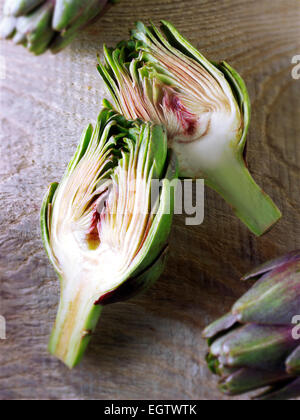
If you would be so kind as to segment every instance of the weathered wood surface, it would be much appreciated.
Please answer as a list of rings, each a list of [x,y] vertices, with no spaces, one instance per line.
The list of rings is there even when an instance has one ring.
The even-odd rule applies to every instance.
[[[1,132],[0,189],[1,299],[0,314],[7,318],[7,341],[0,341],[0,399],[148,399],[224,399],[215,389],[215,381],[208,372],[203,360],[207,346],[201,338],[202,328],[229,308],[232,303],[247,287],[239,281],[241,274],[260,262],[300,246],[300,118],[300,82],[291,78],[291,58],[300,52],[300,4],[298,0],[138,0],[122,0],[103,20],[87,30],[66,51],[55,57],[49,54],[38,58],[33,57],[21,47],[15,47],[9,43],[1,43],[1,57],[5,58],[6,74],[1,72]],[[51,181],[59,180],[76,146],[82,129],[89,122],[95,120],[105,94],[103,85],[96,71],[96,56],[104,42],[111,46],[125,36],[135,20],[149,18],[157,22],[161,18],[168,18],[198,47],[209,57],[216,60],[227,59],[242,75],[248,84],[253,104],[253,118],[248,147],[249,165],[255,177],[282,209],[284,218],[272,231],[258,240],[234,217],[226,204],[212,191],[206,191],[206,215],[204,224],[196,228],[184,226],[184,217],[176,217],[171,240],[171,254],[166,272],[159,282],[147,293],[131,301],[106,308],[83,363],[72,373],[47,354],[47,342],[56,311],[59,293],[57,280],[43,250],[39,232],[39,209],[44,192]]]

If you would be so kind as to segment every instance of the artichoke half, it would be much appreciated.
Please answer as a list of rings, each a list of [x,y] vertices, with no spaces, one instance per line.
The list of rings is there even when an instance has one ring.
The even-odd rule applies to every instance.
[[[144,120],[164,124],[167,128],[169,144],[178,155],[180,177],[204,178],[208,185],[220,193],[231,206],[240,219],[257,235],[262,234],[281,218],[281,213],[271,200],[258,186],[252,178],[245,164],[245,152],[246,138],[250,121],[250,101],[245,84],[237,72],[224,62],[218,64],[210,62],[202,55],[168,22],[162,20],[161,31],[153,25],[146,27],[142,22],[138,23],[129,41],[122,42],[113,49],[104,47],[105,65],[99,61],[98,69],[113,97],[117,110],[130,119],[140,118]]]
[[[50,352],[71,368],[79,362],[88,344],[104,305],[127,299],[151,285],[162,273],[166,259],[167,243],[172,221],[177,173],[177,162],[175,156],[167,149],[167,138],[164,128],[155,124],[128,120],[106,107],[100,114],[95,130],[90,125],[83,134],[79,147],[60,184],[52,184],[44,200],[41,213],[41,223],[42,235],[47,253],[60,278],[61,288],[61,298],[57,317],[49,345]],[[159,181],[159,187],[156,194],[152,186],[154,180]]]
[[[4,16],[0,25],[0,37],[8,39],[11,37],[16,44],[22,44],[27,47],[32,52],[37,55],[44,53],[47,49],[51,49],[53,53],[58,52],[72,42],[78,32],[88,24],[103,14],[107,8],[115,0],[12,0],[6,0],[4,7]]]
[[[300,251],[295,251],[282,258],[270,262],[256,269],[247,275],[244,279],[259,278],[258,282],[234,305],[230,313],[208,327],[204,332],[204,337],[208,339],[210,349],[206,360],[212,372],[220,376],[220,390],[226,394],[237,395],[267,387],[267,391],[256,398],[266,400],[280,400],[300,397],[300,346],[299,327],[293,323],[300,318]]]

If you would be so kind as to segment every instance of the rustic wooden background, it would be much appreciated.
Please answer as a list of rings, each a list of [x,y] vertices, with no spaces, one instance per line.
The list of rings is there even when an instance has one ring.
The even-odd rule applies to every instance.
[[[207,344],[200,338],[203,327],[227,310],[247,287],[238,280],[242,274],[258,263],[300,246],[300,136],[300,82],[291,78],[291,58],[300,52],[300,0],[123,0],[98,23],[81,34],[69,48],[57,56],[32,57],[25,49],[1,41],[1,91],[0,228],[1,300],[0,313],[7,319],[7,341],[0,341],[0,399],[226,399],[215,390],[216,383],[203,362]],[[47,354],[47,342],[57,307],[59,289],[57,280],[43,250],[39,232],[39,211],[42,198],[49,183],[60,178],[78,142],[81,131],[87,123],[96,119],[105,91],[96,69],[96,54],[101,51],[103,42],[112,45],[126,37],[135,20],[150,18],[157,22],[162,18],[170,20],[209,58],[217,60],[225,59],[240,72],[248,84],[253,104],[253,118],[248,147],[249,165],[255,178],[276,201],[284,214],[283,220],[266,236],[257,239],[235,218],[226,204],[212,191],[206,191],[206,215],[204,224],[196,228],[185,226],[183,217],[176,217],[171,240],[171,254],[165,274],[151,290],[129,302],[107,307],[84,360],[76,370],[70,371]]]

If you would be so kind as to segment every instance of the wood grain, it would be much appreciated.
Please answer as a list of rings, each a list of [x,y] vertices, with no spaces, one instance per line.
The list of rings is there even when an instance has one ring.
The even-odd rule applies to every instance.
[[[300,4],[298,0],[151,0],[123,0],[98,23],[81,34],[69,48],[57,56],[32,57],[26,50],[6,42],[1,43],[1,63],[5,59],[6,75],[1,80],[0,241],[1,289],[0,314],[7,318],[7,341],[0,341],[0,399],[227,399],[215,390],[216,383],[209,373],[203,361],[207,346],[201,338],[202,328],[229,308],[247,287],[239,281],[240,276],[254,265],[300,246],[300,137],[300,82],[291,78],[291,58],[300,52]],[[151,290],[129,302],[107,307],[84,360],[76,370],[70,371],[47,354],[47,342],[56,311],[59,293],[57,280],[43,250],[39,232],[39,207],[48,184],[60,178],[78,142],[81,131],[87,123],[96,119],[105,95],[104,87],[96,71],[96,53],[101,51],[103,42],[111,46],[126,36],[136,19],[151,19],[157,23],[162,18],[170,20],[209,58],[217,60],[225,59],[240,72],[248,84],[253,106],[253,118],[248,147],[249,166],[256,179],[274,199],[282,210],[285,218],[269,233],[258,240],[235,218],[226,204],[212,191],[206,190],[206,215],[204,224],[197,228],[185,226],[183,217],[176,217],[171,240],[171,254],[165,274]]]

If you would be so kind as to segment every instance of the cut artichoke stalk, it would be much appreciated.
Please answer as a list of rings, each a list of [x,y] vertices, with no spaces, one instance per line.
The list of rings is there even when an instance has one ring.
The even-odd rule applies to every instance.
[[[0,24],[0,38],[7,39],[12,38],[16,44],[22,44],[35,54],[40,55],[50,48],[53,53],[58,52],[72,42],[80,30],[97,18],[99,18],[115,0],[10,0],[6,0],[4,7],[4,17]]]
[[[167,136],[164,128],[151,123],[143,123],[139,121],[128,121],[109,108],[105,108],[100,115],[95,131],[90,125],[83,134],[79,147],[60,184],[52,184],[44,200],[41,213],[41,222],[42,234],[47,253],[60,278],[61,284],[61,298],[57,317],[49,345],[50,352],[71,368],[79,362],[86,348],[104,305],[129,298],[152,284],[162,273],[166,259],[167,243],[172,221],[177,174],[177,161],[174,154],[167,149]],[[158,195],[151,194],[153,180],[161,181]]]
[[[208,339],[210,349],[207,358],[208,365],[213,372],[221,377],[219,388],[224,393],[230,395],[238,395],[268,387],[267,391],[256,398],[266,400],[272,400],[296,398],[300,395],[300,343],[293,333],[294,327],[293,318],[300,314],[300,251],[295,251],[282,258],[267,263],[248,274],[244,279],[259,278],[258,282],[234,305],[230,313],[206,328],[203,336]]]
[[[170,23],[162,21],[162,33],[152,24],[149,28],[139,22],[129,41],[120,43],[114,50],[104,47],[105,65],[99,61],[98,69],[113,97],[117,110],[128,118],[137,118],[164,124],[167,128],[170,145],[178,155],[180,177],[205,178],[207,184],[221,194],[232,207],[240,219],[258,236],[263,234],[279,220],[281,213],[272,201],[253,180],[245,164],[245,147],[250,118],[250,101],[246,87],[240,76],[225,62],[218,64],[210,62],[193,47]]]

